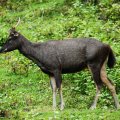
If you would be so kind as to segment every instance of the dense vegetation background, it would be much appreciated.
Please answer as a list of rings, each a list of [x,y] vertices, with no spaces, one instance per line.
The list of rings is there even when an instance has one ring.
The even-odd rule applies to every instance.
[[[114,104],[113,100],[107,88],[105,86],[102,90],[97,109],[92,111],[88,109],[92,101],[95,94],[95,86],[90,74],[87,70],[81,72],[76,74],[63,75],[63,92],[66,105],[64,111],[52,111],[52,92],[50,87],[49,80],[48,76],[41,72],[39,68],[25,57],[20,55],[18,51],[14,51],[9,53],[0,55],[0,119],[17,119],[33,120],[46,119],[54,120],[52,119],[81,120],[97,120],[95,119],[104,120],[119,120],[120,115],[119,111],[115,111]],[[101,41],[110,45],[114,51],[117,61],[116,66],[112,69],[107,69],[108,74],[109,78],[115,83],[119,99],[120,101],[120,4],[119,0],[0,0],[0,46],[5,42],[8,35],[9,29],[17,23],[19,17],[21,18],[21,22],[17,29],[18,31],[31,41],[36,42],[43,42],[52,39],[56,40],[68,38],[91,37],[95,38]]]

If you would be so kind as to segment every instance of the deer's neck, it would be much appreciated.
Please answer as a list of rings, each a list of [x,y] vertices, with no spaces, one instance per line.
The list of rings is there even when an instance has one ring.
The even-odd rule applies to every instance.
[[[42,52],[40,52],[40,45],[42,44],[36,44],[31,42],[26,39],[23,39],[22,42],[21,47],[18,49],[20,53],[24,55],[26,57],[31,60],[35,63],[40,67],[42,66],[41,60],[42,58]]]
[[[27,57],[31,56],[31,58],[34,54],[34,50],[33,43],[24,38],[21,38],[21,45],[19,49],[17,50],[19,50],[21,54],[25,55]]]

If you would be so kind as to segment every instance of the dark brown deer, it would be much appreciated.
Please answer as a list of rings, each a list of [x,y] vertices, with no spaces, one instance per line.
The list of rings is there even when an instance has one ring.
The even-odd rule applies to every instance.
[[[18,49],[21,54],[22,54],[31,60],[40,67],[43,72],[49,75],[50,79],[51,79],[51,83],[53,94],[53,108],[56,108],[56,93],[57,89],[58,89],[60,96],[61,104],[60,109],[62,110],[64,107],[64,103],[62,93],[62,74],[67,73],[72,73],[80,71],[86,68],[90,70],[96,86],[96,94],[92,105],[91,108],[92,109],[96,108],[96,106],[102,85],[104,84],[108,87],[111,92],[114,99],[116,108],[120,108],[120,107],[116,93],[115,87],[114,86],[110,81],[107,76],[106,71],[106,64],[111,68],[113,67],[115,63],[115,59],[114,55],[110,46],[102,43],[101,42],[91,38],[78,39],[62,40],[54,41],[50,41],[42,43],[33,43],[29,41],[22,35],[13,28],[10,31],[10,33],[6,43],[1,47],[0,53],[4,53],[12,51]]]

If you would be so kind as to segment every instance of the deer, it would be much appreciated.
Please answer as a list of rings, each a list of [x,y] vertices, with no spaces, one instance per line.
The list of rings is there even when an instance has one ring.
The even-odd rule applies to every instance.
[[[109,45],[101,42],[102,41],[97,40],[94,38],[77,38],[61,40],[50,40],[46,42],[42,42],[36,43],[31,42],[20,33],[20,32],[16,31],[16,27],[12,27],[10,30],[9,37],[8,37],[0,50],[0,53],[4,53],[12,51],[17,50],[26,57],[35,63],[41,70],[43,72],[49,76],[52,90],[53,98],[53,108],[55,111],[56,107],[56,98],[57,92],[59,93],[60,97],[60,110],[63,110],[65,106],[65,103],[63,99],[62,88],[62,74],[64,74],[75,73],[85,69],[86,67],[90,71],[96,87],[96,93],[92,104],[90,108],[91,109],[95,109],[100,95],[100,91],[104,84],[105,85],[106,85],[110,91],[114,100],[116,108],[119,110],[120,106],[116,92],[115,86],[108,77],[107,75],[106,68],[106,64],[109,68],[113,68],[116,62],[115,56],[113,52],[113,51]],[[17,26],[18,24],[21,21],[18,21]]]

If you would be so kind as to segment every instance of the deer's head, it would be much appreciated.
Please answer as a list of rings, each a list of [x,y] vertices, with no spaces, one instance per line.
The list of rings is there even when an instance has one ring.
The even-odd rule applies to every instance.
[[[18,33],[15,29],[16,26],[17,28],[18,23],[19,25],[20,20],[19,18],[19,20],[15,27],[12,27],[10,30],[9,36],[8,37],[6,41],[3,45],[1,49],[0,48],[0,53],[12,51],[16,49],[18,49],[18,48],[20,44],[20,33]]]

